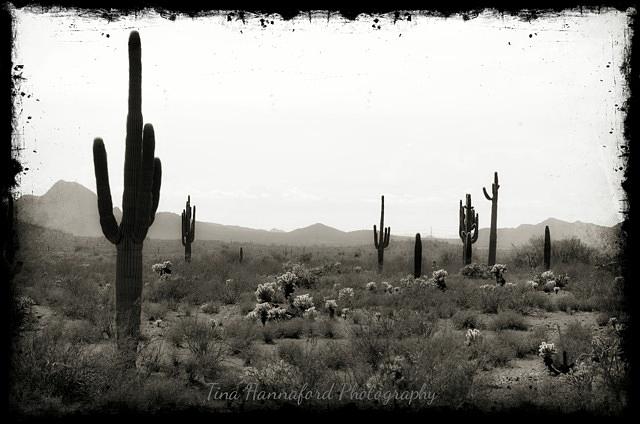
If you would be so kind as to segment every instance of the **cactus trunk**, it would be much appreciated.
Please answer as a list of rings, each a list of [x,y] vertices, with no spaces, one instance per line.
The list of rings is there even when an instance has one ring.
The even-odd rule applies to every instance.
[[[182,235],[181,237],[182,243],[185,249],[185,262],[190,263],[191,261],[191,245],[195,239],[196,206],[190,207],[190,195],[188,195],[186,206],[182,213]]]
[[[479,215],[474,212],[474,208],[471,204],[471,195],[466,193],[466,202],[464,207],[460,199],[459,212],[459,235],[463,244],[463,264],[466,265],[470,264],[472,260],[472,244],[476,242],[478,238],[479,220]]]
[[[415,237],[414,258],[414,278],[420,278],[422,274],[422,246],[421,237],[418,232]]]
[[[550,270],[551,264],[551,246],[550,231],[548,226],[545,226],[544,250],[544,266],[545,270]]]
[[[239,258],[239,262],[242,263],[243,259],[243,249],[241,246],[240,251]]]
[[[159,201],[161,181],[161,163],[158,157],[154,159],[155,139],[153,128],[149,123],[143,127],[141,108],[141,48],[139,34],[133,30],[129,39],[129,94],[124,174],[123,212],[121,224],[117,223],[114,216],[109,182],[106,150],[102,139],[98,138],[94,139],[93,151],[99,214],[102,231],[106,238],[117,247],[116,268],[116,335],[117,347],[124,355],[130,366],[135,366],[138,340],[140,333],[140,324],[142,281],[142,257],[143,243],[154,220]]]
[[[389,243],[390,235],[390,227],[384,228],[384,196],[381,196],[381,208],[380,227],[380,231],[379,236],[377,230],[376,225],[373,226],[374,232],[374,245],[377,250],[378,256],[378,272],[382,274],[383,267],[384,249],[388,247]]]
[[[483,186],[483,191],[485,196],[488,200],[492,202],[491,215],[491,223],[489,245],[488,265],[491,266],[495,264],[496,262],[497,234],[497,214],[498,192],[499,187],[498,178],[498,174],[496,171],[494,174],[494,182],[492,185],[492,196],[489,195]]]

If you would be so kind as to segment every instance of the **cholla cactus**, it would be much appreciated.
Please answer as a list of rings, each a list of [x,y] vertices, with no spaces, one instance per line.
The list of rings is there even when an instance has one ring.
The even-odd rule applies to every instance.
[[[305,319],[314,320],[317,318],[318,314],[318,313],[314,306],[311,307],[307,309],[303,312],[303,316]]]
[[[350,308],[342,308],[340,316],[341,314],[342,318],[346,320],[350,314],[351,313]]]
[[[355,266],[353,269],[353,270],[355,273],[359,273],[362,272],[362,267],[358,266]]]
[[[540,276],[541,279],[546,282],[547,281],[554,280],[555,278],[553,271],[551,271],[549,270],[542,273]]]
[[[338,300],[349,299],[353,298],[354,296],[354,291],[352,288],[346,287],[339,291],[338,298]]]
[[[557,353],[555,346],[553,343],[547,343],[543,341],[540,345],[538,350],[538,354],[540,357],[547,358],[556,353]]]
[[[515,288],[517,285],[515,283],[507,282],[504,286],[507,288]]]
[[[546,292],[550,292],[554,290],[556,286],[556,282],[553,280],[549,281],[544,284],[544,291]]]
[[[275,298],[277,288],[276,283],[271,282],[269,283],[259,284],[257,288],[255,293],[257,302],[261,303],[266,302],[273,302]]]
[[[384,281],[382,282],[381,283],[382,287],[385,293],[391,293],[393,289],[393,286],[389,283],[385,281]]]
[[[479,340],[481,335],[479,330],[477,329],[471,329],[471,328],[467,330],[465,337],[465,344],[468,346],[475,343]]]
[[[434,271],[432,274],[432,280],[435,285],[442,290],[446,289],[446,277],[448,276],[448,272],[443,269],[439,269],[441,270]]]
[[[503,286],[505,283],[504,274],[507,270],[507,269],[506,265],[502,264],[494,264],[490,270],[490,273],[494,275],[496,280],[496,284],[499,285]]]
[[[313,298],[308,294],[304,294],[302,295],[296,296],[294,300],[293,301],[293,306],[298,309],[303,313],[307,310],[314,307]]]
[[[558,293],[561,289],[560,287],[556,286],[553,289],[554,293],[557,294],[558,294]]]
[[[171,262],[167,260],[161,263],[157,263],[152,265],[152,271],[155,273],[159,274],[161,277],[166,274],[171,274],[172,270],[172,266],[173,266]]]
[[[272,307],[272,308],[268,310],[267,319],[270,321],[274,321],[283,320],[288,318],[287,311],[285,308],[279,307]]]
[[[249,312],[247,318],[254,320],[259,320],[264,326],[269,318],[269,312],[272,308],[271,304],[267,302],[257,303],[253,311]]]
[[[497,287],[495,285],[489,284],[484,284],[478,287],[482,290],[493,290]]]
[[[285,298],[289,299],[290,295],[295,291],[297,279],[296,275],[293,272],[289,271],[281,275],[276,278],[276,283],[283,293]]]
[[[413,275],[410,275],[401,279],[400,280],[400,287],[407,288],[412,288],[415,283],[415,277],[414,279]]]
[[[401,292],[401,287],[394,287],[393,290],[393,294],[400,294]]]
[[[369,291],[375,291],[377,288],[377,283],[372,281],[366,284],[366,289]]]
[[[338,306],[336,301],[332,299],[330,299],[325,301],[325,309],[327,309],[329,313],[329,318],[334,318],[336,310],[337,310]]]
[[[530,280],[525,283],[525,286],[529,288],[534,289],[538,288],[538,283],[534,281]]]

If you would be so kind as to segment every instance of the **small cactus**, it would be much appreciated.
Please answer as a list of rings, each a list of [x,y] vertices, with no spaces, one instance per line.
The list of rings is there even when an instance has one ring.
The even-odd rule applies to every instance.
[[[494,174],[494,181],[492,185],[492,196],[489,196],[487,191],[483,186],[483,191],[485,196],[488,200],[492,202],[491,215],[491,221],[489,245],[488,265],[491,266],[496,263],[497,230],[497,212],[498,194],[498,190],[500,186],[498,183],[498,174],[496,171]]]
[[[548,226],[545,226],[544,250],[544,266],[545,270],[550,270],[551,264],[551,246],[550,231]]]
[[[185,208],[182,213],[182,243],[185,248],[185,261],[190,264],[191,260],[191,244],[194,242],[195,238],[196,209],[195,205],[191,209],[190,202],[190,195],[188,197]]]
[[[420,278],[422,274],[422,245],[420,233],[417,233],[415,237],[414,260],[414,278]]]
[[[378,272],[382,272],[383,267],[383,263],[384,249],[389,246],[390,234],[390,227],[384,228],[384,196],[381,196],[381,207],[380,228],[380,232],[379,237],[375,223],[373,227],[374,233],[374,245],[377,250],[378,254]]]

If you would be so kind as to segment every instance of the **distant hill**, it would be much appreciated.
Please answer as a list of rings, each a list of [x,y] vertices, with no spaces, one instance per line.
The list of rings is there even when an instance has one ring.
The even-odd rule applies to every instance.
[[[97,208],[97,195],[87,188],[75,182],[58,181],[43,196],[24,195],[15,202],[19,221],[65,232],[77,236],[102,237]],[[287,232],[279,230],[263,230],[205,222],[198,222],[195,236],[199,240],[217,240],[229,242],[250,242],[262,244],[353,246],[372,244],[372,229],[345,232],[319,223]],[[552,218],[538,224],[524,224],[514,228],[498,228],[498,249],[509,249],[513,245],[520,245],[527,242],[532,236],[543,236],[545,224],[550,226],[552,239],[578,237],[586,244],[599,247],[619,231],[619,226],[607,227],[577,221],[572,223]],[[181,218],[177,213],[159,212],[148,234],[148,238],[175,240],[180,238]],[[488,248],[489,228],[482,228],[480,232],[478,242],[474,245],[480,248]],[[120,221],[122,213],[118,208],[113,208],[116,219]],[[396,236],[392,234],[392,238],[410,241],[412,237]],[[448,242],[459,243],[459,239],[449,239]]]

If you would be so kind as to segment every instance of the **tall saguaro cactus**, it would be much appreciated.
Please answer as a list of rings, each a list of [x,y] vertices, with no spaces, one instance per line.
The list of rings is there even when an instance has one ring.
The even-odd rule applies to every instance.
[[[384,249],[389,246],[390,234],[390,227],[384,228],[384,194],[381,198],[381,208],[380,229],[379,237],[375,223],[373,227],[374,233],[374,245],[378,252],[378,271],[382,273],[383,265],[383,261]]]
[[[189,264],[191,261],[191,245],[195,239],[196,208],[195,205],[191,209],[190,202],[190,195],[188,195],[186,206],[182,213],[182,235],[181,237],[182,243],[185,248],[185,261]]]
[[[551,265],[550,266],[551,258],[551,246],[550,231],[548,226],[545,226],[544,249],[544,266],[545,270],[549,270]]]
[[[239,256],[239,262],[242,263],[243,259],[243,249],[244,248],[240,247]]]
[[[478,238],[479,220],[479,215],[473,211],[475,210],[471,205],[471,195],[466,193],[466,203],[464,207],[460,199],[459,214],[459,235],[463,243],[463,264],[466,265],[470,264],[472,259],[472,244],[476,242]]]
[[[414,278],[420,278],[422,274],[422,245],[421,236],[418,232],[415,237],[414,258]]]
[[[159,201],[161,181],[161,159],[154,158],[155,142],[154,131],[151,124],[144,125],[141,109],[141,44],[138,32],[132,31],[128,41],[129,59],[129,90],[124,173],[124,190],[122,204],[123,210],[121,223],[118,225],[114,216],[109,182],[106,151],[102,138],[94,138],[93,152],[100,223],[104,236],[117,248],[116,267],[116,338],[119,350],[128,355],[129,360],[135,360],[140,329],[142,282],[142,254],[143,244],[149,228],[154,220]]]
[[[498,190],[500,186],[498,182],[498,173],[494,171],[494,181],[492,185],[492,196],[489,196],[486,189],[483,186],[483,191],[485,196],[488,200],[492,202],[491,215],[491,223],[489,245],[488,265],[491,266],[496,263],[497,230],[497,214],[498,194]]]

